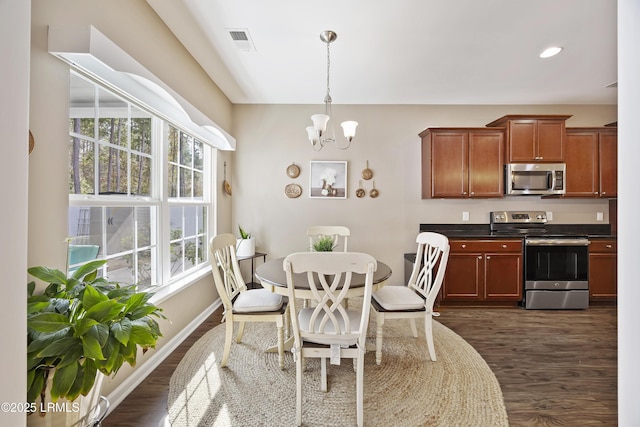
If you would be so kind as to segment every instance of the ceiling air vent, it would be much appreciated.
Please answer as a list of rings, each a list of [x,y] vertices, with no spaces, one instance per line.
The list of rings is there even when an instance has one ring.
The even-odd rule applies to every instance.
[[[256,47],[254,47],[249,33],[247,29],[228,29],[229,34],[234,42],[236,46],[239,50],[250,51],[254,51]]]

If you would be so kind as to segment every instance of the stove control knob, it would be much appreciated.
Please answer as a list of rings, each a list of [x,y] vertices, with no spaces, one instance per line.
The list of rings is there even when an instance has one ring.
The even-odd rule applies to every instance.
[[[538,220],[542,220],[546,219],[546,216],[541,214],[540,214],[536,216],[537,221]]]

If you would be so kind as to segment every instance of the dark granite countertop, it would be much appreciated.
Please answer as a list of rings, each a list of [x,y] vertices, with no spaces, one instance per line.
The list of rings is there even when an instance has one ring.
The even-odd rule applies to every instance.
[[[450,238],[523,238],[523,234],[517,234],[493,233],[490,228],[490,224],[420,224],[419,232],[431,231],[443,234]],[[611,228],[610,224],[546,224],[547,235],[559,235],[586,236],[592,238],[616,238],[616,236],[611,234]]]

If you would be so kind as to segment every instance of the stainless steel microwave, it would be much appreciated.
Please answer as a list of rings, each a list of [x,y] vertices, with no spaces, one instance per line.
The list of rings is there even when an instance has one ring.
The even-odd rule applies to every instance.
[[[565,187],[566,165],[562,163],[549,164],[541,163],[529,164],[513,163],[505,165],[505,194],[510,195],[552,195],[565,194]]]

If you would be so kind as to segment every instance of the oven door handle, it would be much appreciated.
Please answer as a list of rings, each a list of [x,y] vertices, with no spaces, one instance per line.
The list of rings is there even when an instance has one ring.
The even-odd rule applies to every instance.
[[[525,238],[525,246],[588,246],[590,243],[588,239],[580,238],[574,238],[576,239],[568,238]]]

